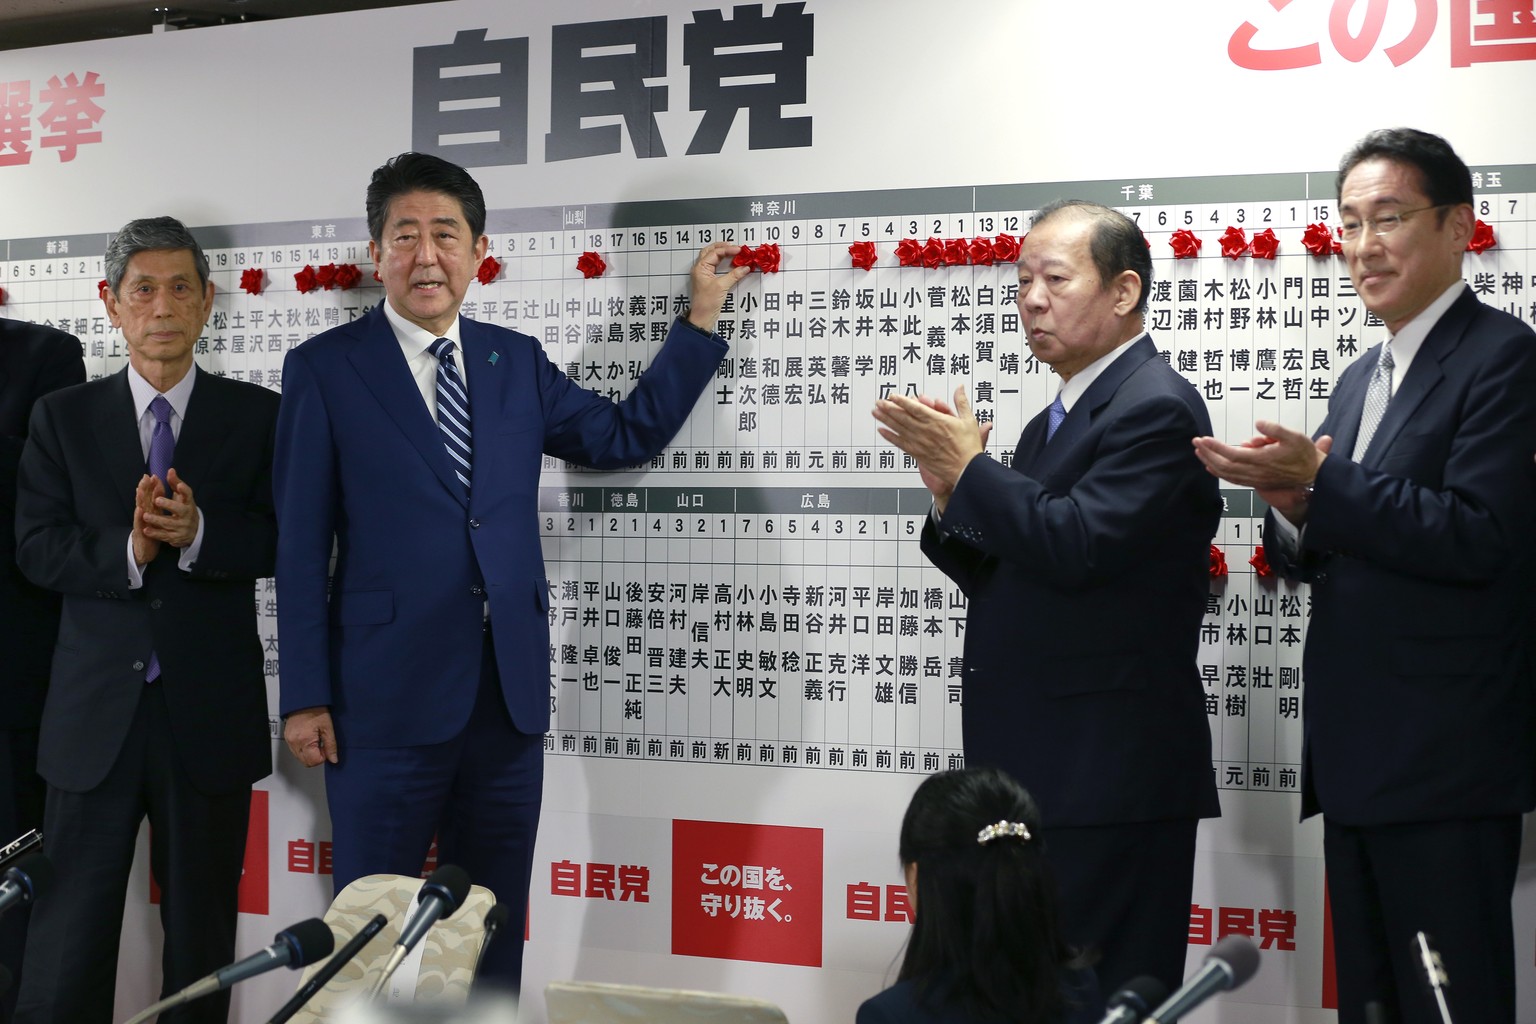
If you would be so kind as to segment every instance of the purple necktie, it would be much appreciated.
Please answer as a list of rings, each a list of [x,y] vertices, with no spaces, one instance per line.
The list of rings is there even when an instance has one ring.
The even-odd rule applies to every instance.
[[[1066,415],[1066,410],[1059,394],[1048,408],[1047,442],[1049,442],[1063,421]]]
[[[148,407],[156,420],[149,446],[148,469],[169,491],[169,486],[166,482],[172,463],[175,439],[170,420],[173,406],[162,396],[157,395]],[[145,682],[153,682],[160,676],[161,670],[157,655],[152,650],[145,673]]]

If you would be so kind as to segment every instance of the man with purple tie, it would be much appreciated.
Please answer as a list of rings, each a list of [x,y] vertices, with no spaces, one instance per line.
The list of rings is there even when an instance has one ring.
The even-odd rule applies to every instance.
[[[257,630],[254,582],[274,571],[276,523],[271,497],[271,465],[278,398],[269,390],[198,369],[192,354],[214,303],[208,263],[198,243],[179,221],[166,217],[131,221],[107,246],[104,308],[126,343],[129,365],[116,374],[48,395],[37,401],[19,471],[16,517],[18,565],[35,584],[63,594],[63,612],[40,733],[39,771],[48,784],[44,829],[58,881],[35,902],[16,1021],[106,1024],[112,1017],[121,916],[140,822],[149,818],[151,869],[161,888],[164,994],[178,990],[232,960],[252,784],[272,770],[263,656]],[[188,1006],[178,1021],[217,1024],[227,1017],[228,992]]]

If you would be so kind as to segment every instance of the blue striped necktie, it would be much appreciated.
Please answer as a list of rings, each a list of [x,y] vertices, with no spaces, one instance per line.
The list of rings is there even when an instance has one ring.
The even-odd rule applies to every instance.
[[[428,349],[438,360],[436,379],[437,422],[456,474],[468,493],[471,484],[472,451],[470,405],[466,386],[452,358],[454,342],[445,338],[437,338]]]

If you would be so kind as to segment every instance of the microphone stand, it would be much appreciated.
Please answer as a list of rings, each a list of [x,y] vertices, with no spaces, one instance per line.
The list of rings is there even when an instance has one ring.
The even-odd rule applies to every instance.
[[[1438,1009],[1439,1015],[1443,1024],[1453,1024],[1452,1018],[1445,995],[1443,986],[1449,983],[1448,975],[1444,968],[1440,955],[1430,946],[1427,935],[1421,930],[1416,933],[1414,943]]]
[[[379,912],[372,918],[334,955],[268,1020],[267,1024],[283,1024],[296,1013],[375,937],[387,922],[385,915]]]
[[[389,957],[378,976],[365,994],[361,1002],[368,1003],[376,1001],[390,978],[410,951],[404,947],[398,945],[393,948]]]
[[[216,977],[208,976],[188,987],[149,1006],[128,1020],[125,1024],[142,1024],[166,1010],[176,1007],[221,990]]]

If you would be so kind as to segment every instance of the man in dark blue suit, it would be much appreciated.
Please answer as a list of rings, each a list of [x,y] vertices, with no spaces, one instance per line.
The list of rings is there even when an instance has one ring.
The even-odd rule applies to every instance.
[[[19,469],[16,506],[17,562],[32,583],[64,595],[41,731],[38,770],[48,783],[44,832],[58,880],[34,906],[16,1018],[24,1024],[105,1024],[112,1019],[121,919],[140,824],[149,819],[151,869],[161,888],[163,994],[178,990],[233,959],[252,784],[270,772],[272,755],[262,652],[257,630],[254,582],[273,572],[277,534],[270,487],[277,394],[197,368],[192,354],[213,306],[215,289],[204,252],[180,221],[162,217],[131,221],[114,236],[105,253],[104,310],[127,344],[128,365],[119,373],[43,396],[35,405]],[[166,1014],[165,1021],[222,1024],[230,1007],[228,991]]]
[[[276,464],[281,701],[288,746],[305,765],[325,763],[337,889],[368,873],[417,874],[436,833],[440,862],[457,864],[509,906],[512,936],[491,946],[481,976],[514,989],[521,983],[522,932],[542,790],[542,741],[550,720],[548,596],[535,510],[543,455],[606,470],[636,465],[660,451],[678,431],[727,350],[711,332],[728,290],[749,268],[716,272],[740,247],[708,245],[692,270],[692,309],[678,318],[652,364],[624,401],[615,403],[575,385],[531,337],[459,317],[459,306],[488,245],[482,190],[463,169],[432,156],[407,153],[376,170],[366,196],[371,250],[387,299],[359,321],[327,331],[293,350],[286,358]]]
[[[1368,134],[1343,160],[1338,177],[1344,253],[1357,293],[1390,334],[1342,373],[1315,439],[1262,420],[1255,438],[1238,447],[1199,437],[1195,447],[1213,473],[1256,490],[1270,505],[1263,536],[1269,561],[1288,576],[1311,582],[1312,609],[1305,649],[1303,816],[1322,811],[1342,1023],[1367,1021],[1369,1003],[1381,1005],[1390,1021],[1439,1022],[1412,949],[1416,931],[1426,930],[1444,960],[1455,1019],[1502,1024],[1515,1020],[1515,966],[1510,904],[1519,858],[1522,813],[1536,807],[1536,706],[1533,702],[1533,575],[1536,557],[1536,336],[1522,321],[1481,303],[1461,279],[1463,255],[1476,223],[1469,170],[1444,139],[1409,128]]]
[[[38,733],[60,613],[60,596],[29,584],[15,564],[15,484],[33,405],[42,395],[86,380],[81,345],[76,337],[58,329],[0,318],[0,621],[4,621],[8,640],[7,698],[0,707],[0,842],[7,842],[28,830],[42,827],[45,786],[36,770]],[[0,923],[0,964],[11,970],[13,985],[0,995],[0,1022],[10,1021],[20,974],[28,913],[26,908],[13,908]]]
[[[1143,235],[1130,219],[1102,206],[1070,201],[1040,211],[1020,254],[1018,304],[1031,351],[1063,380],[1057,401],[1025,426],[1010,467],[982,456],[986,428],[978,428],[962,389],[955,396],[956,416],[944,402],[898,396],[876,404],[883,435],[916,459],[935,506],[922,538],[923,551],[967,594],[963,737],[967,764],[1000,766],[1023,782],[1040,802],[1047,854],[1062,886],[1062,925],[1069,942],[1098,948],[1101,988],[1108,993],[1132,976],[1151,973],[1172,989],[1183,977],[1198,819],[1219,814],[1196,653],[1208,587],[1209,544],[1221,510],[1216,487],[1189,450],[1185,430],[1204,431],[1210,421],[1197,391],[1170,368],[1142,327],[1152,267]]]

